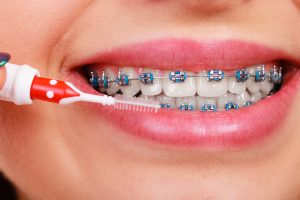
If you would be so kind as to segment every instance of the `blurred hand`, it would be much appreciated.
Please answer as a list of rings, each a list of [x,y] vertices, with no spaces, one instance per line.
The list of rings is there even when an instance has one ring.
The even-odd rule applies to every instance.
[[[6,72],[5,67],[0,67],[0,88],[1,90],[3,86],[6,78]]]
[[[0,53],[0,89],[2,88],[6,79],[6,71],[5,67],[4,67],[7,62],[9,61],[10,57],[10,55],[6,53]]]

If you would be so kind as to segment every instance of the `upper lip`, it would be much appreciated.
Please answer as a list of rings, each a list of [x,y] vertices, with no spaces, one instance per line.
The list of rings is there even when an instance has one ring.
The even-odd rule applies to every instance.
[[[188,39],[158,39],[135,44],[131,44],[115,48],[113,50],[106,52],[95,52],[80,59],[81,60],[75,59],[76,63],[69,61],[65,62],[69,65],[67,68],[75,68],[92,64],[116,66],[146,67],[153,68],[158,68],[164,70],[171,70],[177,68],[192,71],[197,71],[201,69],[205,69],[218,68],[226,70],[242,68],[256,64],[263,64],[278,60],[286,60],[299,63],[299,58],[293,56],[282,49],[278,49],[268,46],[268,45],[236,40],[210,41],[201,42]]]

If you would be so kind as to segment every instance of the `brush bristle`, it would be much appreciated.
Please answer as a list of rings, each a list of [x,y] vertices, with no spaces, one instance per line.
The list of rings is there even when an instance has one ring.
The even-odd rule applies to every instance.
[[[114,108],[120,110],[124,110],[138,112],[148,112],[157,113],[160,108],[160,106],[159,102],[154,100],[150,100],[133,97],[129,97],[121,96],[122,95],[115,97],[116,103],[114,104]]]

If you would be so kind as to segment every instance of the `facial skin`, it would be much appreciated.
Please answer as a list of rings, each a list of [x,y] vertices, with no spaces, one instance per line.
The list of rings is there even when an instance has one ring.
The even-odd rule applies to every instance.
[[[165,199],[300,199],[300,177],[299,173],[300,161],[300,134],[299,120],[300,116],[300,95],[289,105],[293,111],[289,113],[282,127],[278,130],[280,136],[257,146],[244,150],[232,152],[210,152],[194,149],[180,149],[149,143],[123,134],[116,128],[84,104],[76,104],[63,107],[46,103],[36,102],[31,106],[18,107],[9,103],[0,102],[0,168],[17,188],[21,199],[147,199],[153,200]],[[199,0],[171,1],[147,0],[134,1],[126,0],[94,1],[82,0],[40,1],[29,0],[25,1],[1,1],[0,14],[1,25],[0,34],[1,51],[8,52],[12,55],[12,62],[20,64],[26,63],[38,68],[43,76],[64,79],[64,73],[68,73],[68,68],[63,68],[63,63],[71,57],[76,60],[80,60],[80,54],[96,51],[104,51],[124,44],[156,38],[170,37],[189,38],[195,40],[217,38],[249,39],[282,48],[291,54],[300,56],[300,14],[299,1],[283,0],[227,0],[209,1]]]

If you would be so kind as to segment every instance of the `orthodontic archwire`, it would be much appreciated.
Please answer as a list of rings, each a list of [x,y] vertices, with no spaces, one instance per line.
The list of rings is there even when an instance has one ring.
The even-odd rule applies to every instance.
[[[256,82],[270,81],[276,85],[280,85],[283,80],[282,67],[278,67],[274,65],[267,73],[265,69],[265,65],[261,64],[257,68],[254,73],[250,73],[245,69],[236,70],[230,73],[226,73],[221,70],[208,70],[206,74],[194,75],[188,75],[185,71],[181,70],[177,70],[170,72],[168,76],[159,76],[155,77],[154,73],[150,72],[140,72],[139,76],[135,78],[129,78],[128,74],[124,73],[122,69],[119,69],[117,77],[113,80],[110,80],[106,75],[104,70],[102,71],[102,75],[99,77],[96,71],[90,71],[90,77],[89,81],[93,88],[97,90],[104,90],[109,88],[111,83],[115,83],[119,85],[124,87],[129,86],[131,81],[139,81],[145,85],[149,85],[154,84],[154,79],[168,79],[172,82],[177,84],[184,83],[187,78],[207,78],[208,81],[216,82],[220,82],[226,77],[235,77],[238,82],[245,82],[252,77]],[[215,104],[209,103],[204,103],[201,107],[200,111],[217,111],[237,109],[240,107],[232,101],[228,101],[224,106],[224,109],[217,108]],[[178,108],[181,110],[195,110],[193,105],[189,103],[184,103]],[[242,107],[246,107],[254,104],[254,101],[246,101]],[[161,108],[170,108],[170,105],[161,103]]]
[[[181,70],[177,70],[170,72],[168,76],[159,76],[155,77],[154,73],[150,72],[141,72],[138,77],[130,78],[128,74],[124,73],[122,69],[119,69],[117,77],[113,81],[106,75],[104,69],[101,76],[98,75],[96,71],[90,71],[89,77],[90,75],[89,81],[92,86],[96,89],[97,88],[106,89],[110,87],[110,83],[116,83],[120,86],[130,86],[130,81],[139,81],[145,85],[149,85],[153,84],[155,79],[168,79],[174,83],[184,83],[187,78],[207,78],[208,81],[214,81],[218,82],[223,80],[226,77],[235,77],[238,82],[246,82],[248,79],[253,78],[255,79],[255,82],[260,82],[268,80],[276,84],[281,84],[283,78],[282,71],[282,67],[278,67],[274,65],[270,70],[270,72],[266,72],[264,64],[261,67],[255,70],[254,74],[250,73],[245,69],[236,70],[232,73],[226,73],[221,70],[208,70],[206,74],[190,75],[185,72],[186,71]]]
[[[0,90],[0,100],[16,103],[16,105],[29,105],[33,103],[33,100],[39,100],[63,105],[78,102],[84,102],[97,103],[106,106],[113,106],[115,109],[124,110],[146,112],[157,112],[161,107],[158,101],[150,100],[142,100],[135,98],[113,97],[102,94],[96,95],[83,92],[76,88],[72,83],[49,78],[41,77],[38,70],[28,65],[19,65],[8,63],[10,59],[10,55],[6,53],[0,53],[0,67],[4,67],[6,70],[6,79],[4,85]]]

